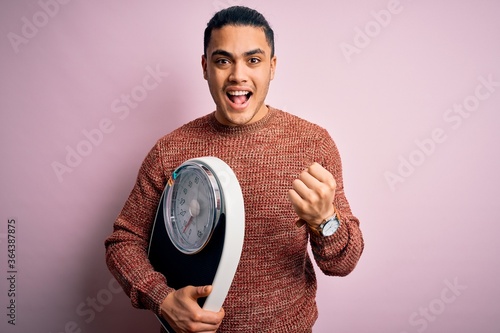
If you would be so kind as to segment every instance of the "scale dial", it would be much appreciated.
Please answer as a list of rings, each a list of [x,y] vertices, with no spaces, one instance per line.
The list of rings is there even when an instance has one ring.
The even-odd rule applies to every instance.
[[[199,162],[191,161],[187,161],[177,168],[173,174],[167,185],[167,189],[168,193],[164,202],[164,212],[166,229],[171,241],[178,250],[186,254],[195,254],[202,250],[209,240],[216,226],[220,216],[221,210],[221,192],[216,178],[210,169],[205,165]]]

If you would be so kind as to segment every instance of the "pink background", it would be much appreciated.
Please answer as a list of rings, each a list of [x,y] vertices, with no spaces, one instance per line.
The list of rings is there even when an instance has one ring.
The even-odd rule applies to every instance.
[[[278,65],[267,103],[327,127],[342,153],[347,196],[362,225],[367,248],[356,270],[346,278],[329,278],[319,273],[318,301],[320,316],[313,332],[329,333],[500,332],[499,283],[499,157],[500,55],[500,2],[491,0],[469,1],[390,0],[334,1],[193,0],[189,1],[109,1],[17,0],[0,4],[1,63],[0,114],[1,169],[0,180],[1,332],[44,333],[77,332],[158,332],[157,320],[151,313],[133,309],[123,292],[117,290],[105,265],[103,243],[132,186],[140,163],[157,138],[192,119],[212,111],[214,107],[201,71],[202,32],[214,11],[232,4],[244,4],[262,11],[275,29]],[[7,220],[15,217],[17,247],[16,326],[8,325]],[[66,163],[67,149],[79,150],[84,156]],[[52,165],[67,166],[58,176]],[[147,75],[154,70],[161,72],[155,81]],[[121,101],[122,95],[131,95],[130,105]]]

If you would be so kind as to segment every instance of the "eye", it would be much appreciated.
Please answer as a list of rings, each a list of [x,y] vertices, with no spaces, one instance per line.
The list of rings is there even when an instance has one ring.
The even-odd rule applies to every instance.
[[[218,58],[220,59],[216,59],[215,62],[218,65],[226,65],[230,63],[230,61],[226,58]]]
[[[252,64],[256,64],[260,63],[261,60],[260,59],[256,57],[253,57],[249,59],[249,62]]]

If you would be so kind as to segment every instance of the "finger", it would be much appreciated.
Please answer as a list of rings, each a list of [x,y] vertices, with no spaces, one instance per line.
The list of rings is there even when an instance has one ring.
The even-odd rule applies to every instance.
[[[301,196],[301,198],[309,202],[314,202],[318,200],[324,200],[321,198],[329,198],[334,192],[336,187],[333,177],[330,177],[328,183],[323,183],[308,172],[306,170],[300,174],[300,179],[295,181],[295,185],[291,187]],[[325,176],[324,178],[326,179],[329,177]]]
[[[301,205],[303,201],[303,199],[294,189],[290,189],[288,193],[288,198],[296,210],[296,206]]]
[[[217,329],[218,327],[221,323],[225,315],[225,311],[222,307],[218,312],[213,312],[207,311],[206,314],[208,316],[204,318],[204,323],[208,325],[213,329]]]
[[[208,295],[212,291],[212,286],[203,286],[197,287],[191,286],[187,286],[169,294],[162,304],[161,309],[162,315],[175,330],[181,332],[216,332],[224,316],[224,311],[213,312],[202,309],[198,304],[196,298]]]
[[[312,174],[311,174],[309,170],[304,170],[299,176],[299,178],[304,184],[308,189],[314,189],[320,186],[321,186],[321,181]]]
[[[225,313],[223,309],[221,308],[222,309],[217,312],[207,311],[203,311],[203,315],[198,319],[200,319],[199,321],[205,324],[210,325],[219,325],[223,318]],[[196,298],[206,297],[212,292],[213,288],[210,284],[206,286],[202,286],[196,287],[197,296]]]
[[[212,290],[212,286],[210,285],[206,285],[208,286],[200,286],[196,288],[197,294],[199,295],[195,298],[206,297],[210,294]]]
[[[292,182],[292,189],[302,198],[303,198],[307,197],[308,193],[309,193],[310,189],[301,179],[297,179]]]
[[[196,286],[198,287],[189,286],[185,287],[187,292],[188,292],[190,297],[195,300],[202,297],[206,297],[210,294],[212,290],[212,286],[208,285],[206,286]]]
[[[327,185],[330,187],[334,187],[336,186],[336,182],[334,176],[326,169],[318,163],[314,162],[308,169],[308,173],[318,180],[318,181]]]
[[[198,322],[199,326],[201,330],[211,330],[215,331],[221,323],[225,315],[225,311],[222,307],[218,312],[214,312],[206,310],[203,310],[203,311],[199,313]]]
[[[199,321],[193,321],[191,322],[185,324],[187,325],[182,325],[185,327],[180,329],[180,331],[185,332],[208,332],[212,333],[216,332],[219,326],[220,326],[220,322],[215,324]]]

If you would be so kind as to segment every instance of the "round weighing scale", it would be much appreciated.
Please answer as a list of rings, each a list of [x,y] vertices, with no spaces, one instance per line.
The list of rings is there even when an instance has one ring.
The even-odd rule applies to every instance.
[[[243,245],[245,216],[243,197],[239,183],[233,171],[224,161],[215,157],[202,157],[188,160],[181,164],[173,173],[166,185],[160,200],[151,236],[148,254],[149,259],[154,268],[165,276],[169,287],[177,289],[190,285],[195,286],[213,285],[213,289],[209,297],[197,299],[203,309],[216,312],[220,310],[228,292],[238,265]],[[167,321],[161,316],[157,316],[161,323],[168,332],[173,332]]]

